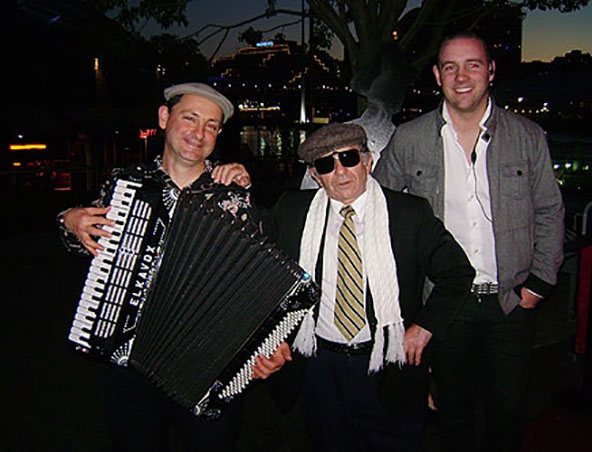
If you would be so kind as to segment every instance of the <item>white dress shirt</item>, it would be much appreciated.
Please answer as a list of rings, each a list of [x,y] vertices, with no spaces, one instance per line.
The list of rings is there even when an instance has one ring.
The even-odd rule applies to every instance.
[[[446,122],[441,130],[444,146],[445,186],[444,191],[444,221],[447,228],[453,235],[465,252],[476,272],[474,283],[497,282],[497,272],[494,234],[493,229],[486,158],[488,146],[490,139],[484,124],[491,112],[491,99],[485,113],[480,122],[481,131],[473,148],[473,158],[469,160],[458,138],[445,103],[443,107],[443,116]]]
[[[340,213],[340,209],[345,205],[338,201],[331,199],[327,222],[323,255],[323,279],[321,300],[318,319],[316,325],[316,334],[327,340],[338,343],[347,343],[346,339],[334,324],[334,312],[337,280],[338,242],[340,229],[344,219]],[[351,204],[355,211],[353,219],[357,240],[360,245],[364,232],[364,218],[366,202],[366,192],[365,192]],[[352,340],[351,343],[359,343],[371,340],[371,333],[367,320],[365,325]],[[363,253],[360,246],[364,271],[364,295],[366,295],[367,279]]]

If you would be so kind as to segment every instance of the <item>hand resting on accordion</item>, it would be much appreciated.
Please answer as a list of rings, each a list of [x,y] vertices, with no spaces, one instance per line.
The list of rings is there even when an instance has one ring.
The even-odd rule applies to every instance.
[[[289,346],[286,342],[282,342],[273,354],[268,358],[264,356],[260,356],[256,358],[256,365],[252,367],[253,371],[252,377],[255,379],[266,379],[274,373],[280,370],[284,366],[286,362],[292,361],[291,351]]]
[[[97,237],[110,237],[110,233],[103,227],[113,227],[115,222],[105,217],[108,212],[110,211],[111,207],[97,208],[99,207],[79,207],[75,208],[71,208],[61,214],[61,221],[64,227],[76,235],[82,244],[93,256],[97,256],[99,251],[105,248],[97,242]]]

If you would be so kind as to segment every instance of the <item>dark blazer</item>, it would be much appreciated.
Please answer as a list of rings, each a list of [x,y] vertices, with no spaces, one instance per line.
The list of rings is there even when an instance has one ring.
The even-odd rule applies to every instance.
[[[469,292],[474,275],[474,271],[462,249],[433,213],[427,200],[407,194],[397,193],[383,188],[387,203],[391,244],[396,262],[399,288],[399,299],[402,316],[407,327],[414,323],[433,333],[433,340],[441,340],[454,316]],[[270,238],[292,257],[298,261],[300,242],[309,206],[317,190],[286,192],[281,196],[265,229]],[[385,407],[395,415],[426,403],[427,385],[427,367],[424,359],[420,367],[405,365],[401,368],[393,365],[386,366],[380,373],[383,400]],[[271,379],[270,387],[281,408],[288,408],[296,397],[301,361],[296,353],[295,359]],[[424,304],[422,300],[426,276],[434,285]],[[375,328],[375,320],[370,312],[370,327]],[[317,279],[322,275],[317,272]]]

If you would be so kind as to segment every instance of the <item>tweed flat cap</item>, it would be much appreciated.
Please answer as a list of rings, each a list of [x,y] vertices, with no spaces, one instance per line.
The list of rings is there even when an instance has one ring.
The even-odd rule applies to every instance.
[[[223,122],[225,123],[229,118],[233,116],[234,108],[231,102],[226,97],[216,90],[208,85],[201,83],[186,83],[182,84],[174,85],[164,90],[164,96],[167,101],[175,96],[185,94],[193,94],[207,99],[217,104],[221,109],[223,113]]]
[[[337,149],[358,145],[366,148],[367,139],[365,131],[361,126],[351,123],[333,123],[322,127],[310,135],[299,147],[298,152],[299,157],[310,165],[316,159]]]

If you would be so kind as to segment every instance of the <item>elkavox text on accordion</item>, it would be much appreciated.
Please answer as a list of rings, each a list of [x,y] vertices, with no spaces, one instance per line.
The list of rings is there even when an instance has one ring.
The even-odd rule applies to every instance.
[[[164,206],[159,193],[144,181],[119,179],[113,192],[108,217],[116,222],[109,237],[98,240],[106,249],[92,260],[78,304],[68,339],[77,350],[120,366],[126,366],[146,376],[176,401],[198,416],[208,419],[218,418],[229,403],[244,391],[251,381],[251,369],[258,355],[269,356],[299,325],[305,314],[320,300],[319,288],[309,275],[284,253],[269,242],[252,223],[241,221],[222,209],[202,191],[182,190],[175,204]]]

